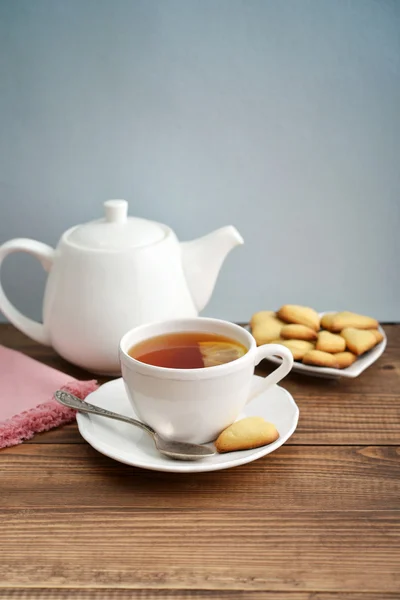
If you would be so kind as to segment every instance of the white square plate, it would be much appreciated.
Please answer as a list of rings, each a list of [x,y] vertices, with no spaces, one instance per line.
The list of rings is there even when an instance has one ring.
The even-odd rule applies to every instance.
[[[387,338],[385,333],[381,326],[379,326],[379,330],[385,338],[372,349],[361,356],[350,366],[344,369],[338,369],[308,365],[295,361],[292,370],[294,372],[299,372],[316,377],[331,378],[339,378],[343,377],[348,378],[356,378],[379,358],[385,350],[387,342]],[[271,357],[266,360],[278,365],[281,363],[281,359],[277,357]],[[325,314],[338,311],[326,311],[319,314],[321,317]]]

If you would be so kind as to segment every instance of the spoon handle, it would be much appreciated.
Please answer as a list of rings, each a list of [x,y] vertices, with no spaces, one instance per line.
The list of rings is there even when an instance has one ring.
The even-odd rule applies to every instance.
[[[96,414],[96,415],[106,417],[128,423],[138,427],[153,435],[155,434],[155,431],[149,426],[140,421],[102,408],[83,401],[77,397],[63,390],[59,390],[55,392],[55,398],[62,404],[68,407],[76,410],[80,412]]]

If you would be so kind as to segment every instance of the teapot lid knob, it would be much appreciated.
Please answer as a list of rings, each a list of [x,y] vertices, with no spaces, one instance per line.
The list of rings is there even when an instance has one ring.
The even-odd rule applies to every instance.
[[[112,223],[123,223],[127,221],[128,205],[128,201],[121,199],[112,199],[104,202],[105,216],[107,222]]]

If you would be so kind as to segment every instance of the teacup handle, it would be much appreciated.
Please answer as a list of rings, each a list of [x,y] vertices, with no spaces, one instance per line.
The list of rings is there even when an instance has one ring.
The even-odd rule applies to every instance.
[[[270,374],[266,376],[258,388],[249,398],[247,402],[248,403],[271,386],[281,381],[291,370],[294,362],[292,352],[284,346],[279,344],[267,344],[260,346],[256,349],[255,366],[256,366],[265,358],[271,357],[276,355],[282,358],[282,364]]]

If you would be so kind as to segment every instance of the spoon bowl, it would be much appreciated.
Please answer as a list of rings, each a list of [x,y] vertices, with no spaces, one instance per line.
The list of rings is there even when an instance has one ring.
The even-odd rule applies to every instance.
[[[202,445],[166,440],[157,433],[151,427],[144,423],[133,418],[110,411],[86,402],[71,394],[62,390],[57,390],[54,395],[56,400],[65,406],[76,410],[83,413],[89,413],[108,418],[125,422],[142,429],[152,436],[158,451],[162,454],[172,459],[190,461],[203,459],[215,455],[216,453],[215,449],[207,445]]]

